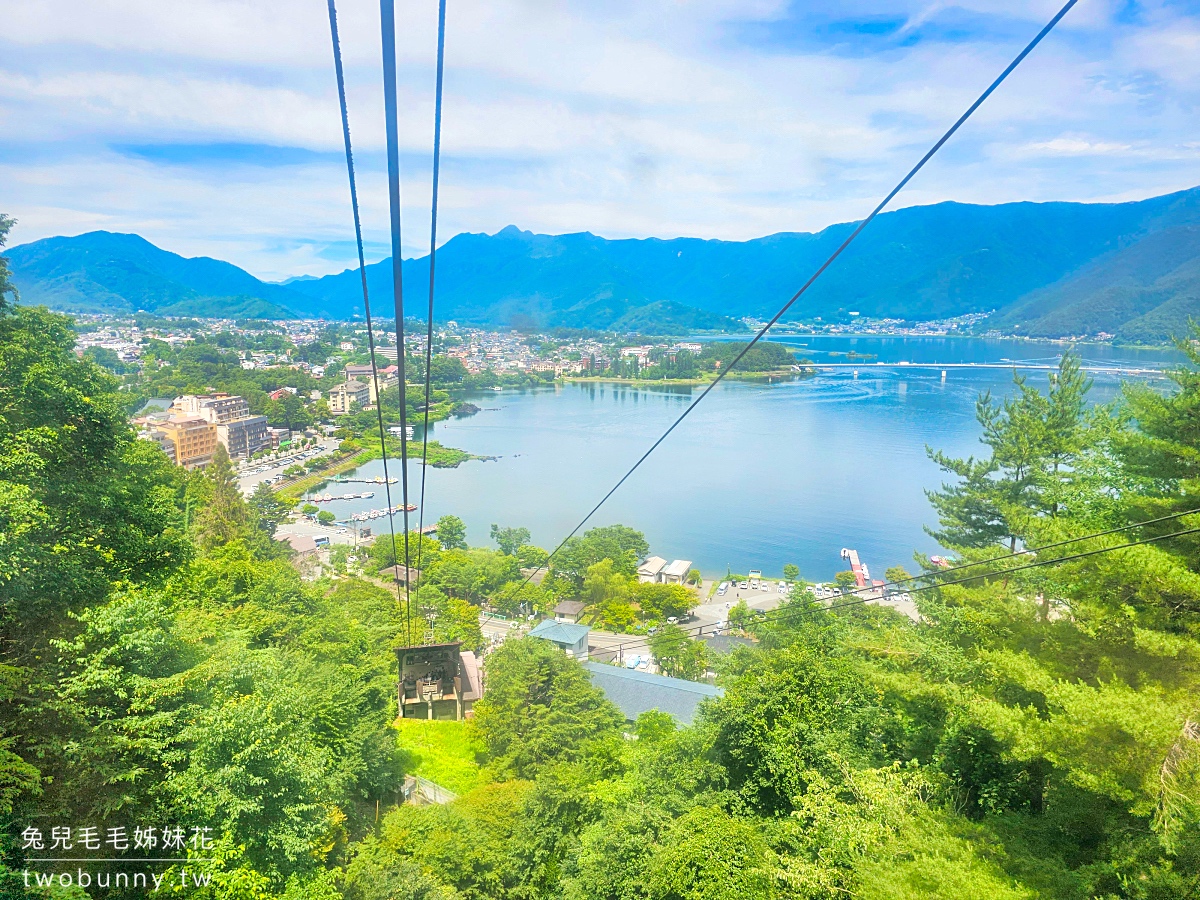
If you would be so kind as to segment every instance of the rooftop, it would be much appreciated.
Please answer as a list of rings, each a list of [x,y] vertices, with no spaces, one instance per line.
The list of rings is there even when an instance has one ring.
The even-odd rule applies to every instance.
[[[692,567],[692,561],[677,559],[661,570],[663,575],[682,578],[686,578]]]
[[[587,605],[581,601],[573,600],[567,600],[559,603],[553,610],[554,614],[576,615],[582,612]]]
[[[653,575],[659,572],[667,565],[667,561],[661,557],[651,556],[646,559],[638,568],[638,572],[642,574]]]
[[[541,638],[558,644],[573,645],[582,640],[586,640],[591,628],[582,625],[556,622],[548,619],[541,622],[529,632],[530,636]]]
[[[586,662],[584,666],[588,671],[594,685],[602,689],[610,701],[616,705],[630,722],[636,719],[641,713],[654,709],[667,713],[684,725],[691,725],[701,702],[710,698],[723,696],[724,690],[718,687],[666,676],[656,675],[602,663]]]

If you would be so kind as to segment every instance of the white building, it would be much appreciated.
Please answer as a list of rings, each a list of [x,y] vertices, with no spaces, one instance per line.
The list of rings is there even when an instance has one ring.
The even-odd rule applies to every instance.
[[[334,386],[328,393],[328,401],[331,413],[338,415],[343,415],[350,412],[352,406],[361,408],[369,403],[371,391],[367,384],[355,380],[351,380]]]
[[[637,574],[639,581],[646,583],[677,584],[684,584],[692,567],[692,561],[677,559],[669,563],[661,557],[653,556],[648,558],[638,567]]]

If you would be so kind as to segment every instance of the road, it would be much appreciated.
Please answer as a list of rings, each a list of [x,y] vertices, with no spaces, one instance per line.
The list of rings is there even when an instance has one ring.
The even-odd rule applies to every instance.
[[[690,634],[711,633],[716,626],[726,620],[729,608],[743,598],[752,609],[765,611],[777,608],[787,595],[776,592],[776,582],[770,582],[770,590],[751,590],[739,591],[732,587],[724,597],[700,604],[693,611],[693,618],[682,625]],[[589,655],[591,659],[606,660],[618,655],[626,657],[631,654],[647,655],[646,636],[615,633],[592,629],[589,635]],[[527,632],[529,623],[492,618],[485,616],[481,618],[481,628],[486,638],[498,642],[511,635]],[[706,580],[699,588],[700,597],[705,597],[713,583]]]

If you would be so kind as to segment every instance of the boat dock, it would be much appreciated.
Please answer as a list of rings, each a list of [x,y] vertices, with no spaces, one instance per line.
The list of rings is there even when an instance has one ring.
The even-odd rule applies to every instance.
[[[374,496],[374,492],[370,491],[366,491],[335,496],[328,493],[318,496],[306,498],[306,502],[320,503],[326,502],[361,499],[369,499]]]
[[[401,505],[396,505],[389,510],[388,508],[374,509],[359,513],[353,513],[348,521],[355,522],[359,522],[388,517],[398,515],[405,511],[405,507]],[[406,511],[410,512],[415,511],[418,507],[414,504],[409,504]]]

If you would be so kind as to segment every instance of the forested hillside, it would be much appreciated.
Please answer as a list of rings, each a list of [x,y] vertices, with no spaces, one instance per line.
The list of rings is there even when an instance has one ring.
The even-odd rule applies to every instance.
[[[184,475],[130,429],[113,377],[75,353],[66,317],[13,303],[7,267],[0,261],[0,624],[4,635],[0,808],[5,824],[0,873],[7,897],[135,898],[136,889],[26,889],[31,832],[62,825],[211,827],[212,849],[182,851],[208,886],[181,888],[175,863],[163,893],[213,900],[749,900],[753,898],[1184,900],[1200,892],[1200,535],[1200,434],[1200,353],[1193,344],[1170,396],[1131,387],[1118,409],[1088,407],[1086,380],[1069,357],[1046,391],[1020,381],[1003,402],[981,397],[982,455],[968,460],[939,457],[949,484],[933,497],[939,537],[962,562],[996,559],[1021,546],[1047,548],[974,569],[974,581],[917,592],[921,624],[874,605],[826,610],[799,588],[778,614],[744,624],[751,645],[710,661],[724,690],[688,728],[655,711],[627,724],[574,660],[537,638],[511,638],[486,658],[488,691],[454,745],[461,796],[444,806],[396,805],[405,773],[435,775],[438,759],[414,746],[410,729],[396,727],[396,646],[408,636],[404,607],[373,575],[395,558],[380,540],[356,577],[342,563],[306,579],[271,534],[286,511],[267,489],[243,502],[224,456],[205,474]],[[569,597],[609,619],[669,613],[673,594],[639,588],[632,572],[649,548],[635,529],[616,526],[586,532],[565,546],[542,583],[521,590],[521,568],[547,560],[521,528],[493,528],[500,551],[465,547],[460,526],[439,529],[440,542],[414,537],[427,572],[415,603],[433,612],[435,636],[480,648],[479,604],[544,610]],[[119,860],[137,854],[103,846],[96,857]]]
[[[166,315],[283,318],[296,316],[304,299],[284,287],[267,284],[232,264],[209,258],[186,258],[159,248],[137,235],[94,232],[71,238],[48,238],[13,250],[14,280],[27,303],[46,305],[61,311],[127,313],[142,310]]]
[[[1033,293],[1003,313],[993,324],[1035,337],[1053,337],[1107,333],[1127,342],[1162,343],[1187,330],[1189,319],[1200,318],[1200,226],[1189,225],[1156,232],[1091,264],[1058,283]]]
[[[883,213],[788,314],[795,320],[849,321],[849,313],[914,321],[1000,311],[994,322],[1018,332],[1052,337],[1111,332],[1133,339],[1161,340],[1197,310],[1196,230],[1200,225],[1200,188],[1142,201],[1116,204],[1014,203],[985,207],[950,202]],[[852,230],[854,223],[842,223],[815,233],[782,233],[746,241],[677,239],[610,240],[587,233],[544,236],[510,226],[493,235],[459,233],[438,252],[438,316],[476,325],[594,328],[655,334],[731,329],[741,317],[767,317],[780,307]],[[292,315],[348,319],[361,313],[361,284],[356,270],[279,285],[264,283],[230,264],[206,259],[187,259],[157,248],[137,236],[96,233],[37,241],[12,250],[16,282],[29,300],[65,310],[285,317]],[[368,283],[375,297],[391,297],[391,263],[386,260],[368,266]],[[406,284],[428,285],[428,259],[404,261]]]

